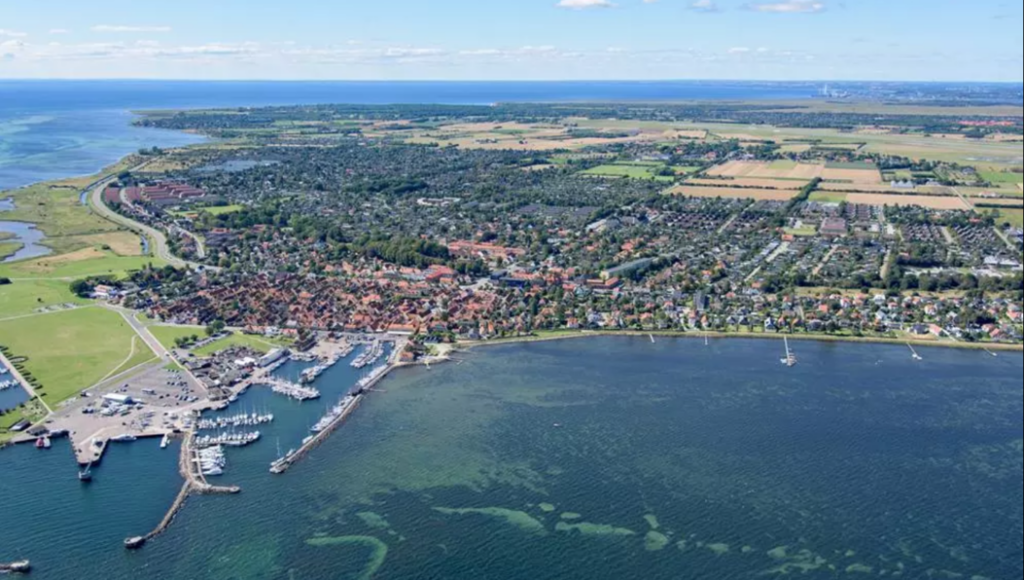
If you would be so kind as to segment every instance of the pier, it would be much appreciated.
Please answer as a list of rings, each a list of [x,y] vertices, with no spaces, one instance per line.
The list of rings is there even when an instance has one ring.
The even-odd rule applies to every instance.
[[[347,409],[320,431],[302,445],[299,449],[288,454],[274,462],[270,470],[272,474],[282,474],[289,469],[292,465],[300,460],[307,455],[310,451],[318,446],[325,440],[341,425],[354,410],[358,408],[364,395],[362,393],[355,395],[354,399]]]
[[[182,487],[171,506],[157,527],[146,535],[129,538],[124,541],[124,546],[128,549],[138,549],[167,530],[176,516],[184,506],[188,497],[193,493],[206,494],[235,494],[240,493],[241,489],[235,486],[227,487],[221,487],[210,485],[197,467],[197,450],[194,445],[194,433],[190,432],[185,435],[179,456],[179,471],[185,480]]]

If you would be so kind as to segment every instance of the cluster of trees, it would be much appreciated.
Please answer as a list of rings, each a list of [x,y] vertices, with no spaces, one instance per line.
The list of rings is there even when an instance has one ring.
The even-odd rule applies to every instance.
[[[70,285],[71,292],[82,298],[86,298],[90,296],[94,290],[96,286],[105,285],[117,286],[117,282],[110,276],[99,276],[74,281]]]
[[[349,249],[355,254],[370,258],[374,258],[405,267],[425,268],[434,265],[445,264],[450,261],[450,255],[446,247],[436,243],[414,238],[397,238],[385,240],[372,240],[366,239],[355,242],[349,245]]]

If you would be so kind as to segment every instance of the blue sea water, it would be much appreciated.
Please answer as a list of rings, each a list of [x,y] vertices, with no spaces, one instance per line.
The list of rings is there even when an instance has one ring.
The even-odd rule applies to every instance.
[[[63,440],[48,452],[26,446],[0,451],[0,560],[28,556],[38,565],[32,576],[43,580],[725,580],[790,577],[812,580],[870,578],[1015,580],[1022,577],[1022,359],[1019,353],[923,349],[920,363],[902,346],[800,342],[800,365],[790,369],[778,363],[782,343],[770,340],[716,340],[596,338],[590,340],[501,346],[459,354],[462,364],[400,370],[387,378],[342,427],[287,474],[273,477],[267,467],[279,451],[296,445],[323,410],[359,377],[348,365],[337,365],[316,381],[325,401],[298,404],[261,389],[250,390],[238,405],[276,414],[259,444],[228,452],[228,470],[221,483],[242,486],[241,495],[192,497],[169,530],[138,552],[126,552],[120,540],[152,529],[179,489],[175,450],[160,450],[155,441],[113,446],[88,487],[77,483],[71,451]],[[289,363],[281,373],[296,377],[302,364]]]
[[[414,103],[445,104],[488,104],[498,102],[534,102],[614,100],[653,101],[676,100],[748,100],[809,98],[815,86],[800,83],[678,82],[212,82],[133,81],[0,81],[0,191],[46,180],[89,174],[140,148],[181,146],[200,141],[199,136],[131,127],[132,112],[141,110],[335,103],[368,104]]]

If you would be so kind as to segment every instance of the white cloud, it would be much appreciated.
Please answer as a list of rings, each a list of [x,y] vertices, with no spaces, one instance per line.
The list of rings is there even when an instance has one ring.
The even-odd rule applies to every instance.
[[[91,28],[92,32],[107,33],[166,33],[172,31],[171,27],[165,26],[135,26],[113,25],[98,25]]]
[[[578,10],[597,8],[610,8],[616,6],[609,0],[561,0],[556,6],[563,8]]]
[[[728,54],[745,54],[751,52],[751,49],[746,47],[735,47],[728,49]]]
[[[60,28],[49,29],[49,34],[54,35],[59,35],[66,34],[70,33],[70,31],[66,29]]]
[[[822,1],[818,0],[787,0],[787,1],[776,3],[761,3],[748,5],[748,9],[758,12],[782,14],[803,13],[816,13],[824,11],[827,5]]]
[[[27,33],[22,32],[8,29],[0,29],[0,37],[21,38],[28,36]]]
[[[695,11],[709,13],[718,12],[719,8],[713,0],[697,0],[690,4],[689,8]]]

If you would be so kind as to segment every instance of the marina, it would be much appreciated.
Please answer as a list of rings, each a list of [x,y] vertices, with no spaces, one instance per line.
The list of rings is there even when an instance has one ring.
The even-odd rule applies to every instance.
[[[251,427],[269,423],[274,420],[273,414],[267,413],[262,414],[252,413],[248,413],[224,417],[218,417],[215,419],[200,419],[196,424],[196,429],[201,430],[209,430],[222,429],[236,427]]]
[[[320,398],[320,393],[317,389],[300,385],[279,379],[267,379],[264,383],[270,385],[273,392],[301,402]]]

